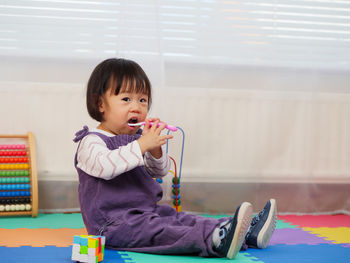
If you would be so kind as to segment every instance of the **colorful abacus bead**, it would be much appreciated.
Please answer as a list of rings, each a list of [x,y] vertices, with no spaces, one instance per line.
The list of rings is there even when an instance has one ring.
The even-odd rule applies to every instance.
[[[3,191],[1,192],[0,193],[0,197],[26,197],[31,195],[30,192],[31,191]]]
[[[27,152],[25,151],[0,151],[0,156],[26,156],[27,154]]]
[[[0,212],[9,211],[27,211],[31,210],[31,205],[29,204],[9,204],[5,205],[1,204],[0,207]]]
[[[24,204],[22,205],[30,204],[30,198],[2,198],[4,199],[0,199],[0,204],[4,205],[9,204]]]
[[[7,141],[16,142],[25,141],[27,144],[20,144],[16,143],[8,144],[0,144],[0,215],[1,216],[33,215],[31,217],[36,217],[38,213],[38,195],[37,176],[35,148],[34,136],[32,132],[29,132],[24,135],[0,135],[1,141]]]
[[[28,162],[28,158],[26,157],[20,158],[16,158],[4,157],[6,158],[2,158],[0,159],[0,163],[26,163]]]
[[[19,176],[29,176],[29,171],[27,170],[0,170],[0,177],[4,177]]]
[[[0,164],[0,170],[24,170],[29,169],[29,165],[26,163],[22,163],[24,164]]]
[[[22,189],[26,190],[30,189],[30,185],[28,184],[6,184],[4,185],[0,185],[0,190],[22,190]]]
[[[0,150],[7,150],[20,149],[24,149],[26,148],[25,144],[15,144],[11,145],[0,145]]]

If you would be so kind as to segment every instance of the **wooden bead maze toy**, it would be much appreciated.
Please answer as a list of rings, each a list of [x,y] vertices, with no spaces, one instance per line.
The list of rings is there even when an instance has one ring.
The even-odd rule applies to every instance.
[[[168,171],[173,175],[172,182],[172,196],[173,200],[172,205],[176,210],[177,212],[181,212],[182,210],[181,200],[180,189],[180,182],[182,171],[183,155],[184,151],[185,135],[184,130],[180,127],[176,126],[176,130],[171,130],[174,131],[180,130],[182,134],[182,143],[180,161],[180,166],[179,173],[178,175],[177,167],[175,159],[170,156],[169,156],[173,164],[174,171],[170,170]],[[167,140],[166,147],[166,151],[168,154],[168,149],[169,145]],[[167,133],[168,135],[170,132],[170,128]]]
[[[168,134],[172,131],[177,132],[175,131],[180,130],[182,134],[182,142],[181,153],[180,166],[180,170],[179,175],[177,172],[176,163],[175,159],[170,156],[169,157],[172,162],[174,167],[174,171],[170,170],[168,171],[174,176],[172,179],[172,192],[171,190],[173,200],[172,205],[175,209],[177,213],[182,211],[181,201],[180,188],[180,183],[182,167],[183,156],[185,143],[185,133],[183,129],[182,129],[178,126],[177,126],[168,125],[164,127],[168,129]],[[163,183],[163,179],[159,178],[154,178],[159,184]],[[167,139],[166,146],[166,153],[168,153],[169,144]],[[131,125],[134,126],[136,125]]]
[[[10,216],[31,215],[32,217],[36,217],[38,213],[38,190],[37,179],[36,158],[34,138],[33,133],[29,132],[25,135],[0,135],[0,216]]]
[[[168,171],[175,176],[173,178],[172,181],[172,195],[173,199],[172,206],[176,209],[177,213],[182,211],[181,201],[180,188],[180,183],[182,168],[183,156],[184,150],[185,134],[183,129],[177,126],[170,125],[166,125],[165,128],[168,129],[167,135],[171,131],[175,132],[179,130],[182,132],[182,142],[181,155],[180,164],[179,175],[177,172],[177,167],[176,162],[173,158],[169,156],[173,163],[174,169],[174,171],[170,170]],[[140,122],[138,123],[130,123],[127,125],[132,126],[140,126],[145,125],[145,122]],[[154,178],[158,183],[162,183],[164,181],[160,178]],[[166,148],[166,153],[168,153],[168,141],[167,139]],[[161,125],[163,123],[158,123],[157,127]],[[153,122],[150,122],[151,125],[153,125]]]

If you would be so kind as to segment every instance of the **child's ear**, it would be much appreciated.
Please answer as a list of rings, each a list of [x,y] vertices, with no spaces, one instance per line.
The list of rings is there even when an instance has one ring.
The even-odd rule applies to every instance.
[[[103,98],[100,97],[98,101],[99,112],[100,111],[102,113],[104,113],[105,109],[105,105],[103,104],[105,104]]]

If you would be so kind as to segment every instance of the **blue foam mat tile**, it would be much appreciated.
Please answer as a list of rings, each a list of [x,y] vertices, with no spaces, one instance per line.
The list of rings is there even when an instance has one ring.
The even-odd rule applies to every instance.
[[[349,263],[350,255],[350,248],[334,244],[325,244],[311,245],[303,244],[293,245],[277,244],[279,245],[270,246],[265,249],[255,249],[249,248],[246,252],[257,259],[262,261],[266,263],[294,263],[298,262],[303,263],[327,263],[325,262]]]
[[[109,249],[105,249],[104,258],[103,262],[107,262],[126,263],[134,263],[134,262],[126,252],[118,251]]]
[[[237,257],[235,262],[249,262],[282,263],[294,263],[298,262],[303,263],[323,263],[327,262],[348,263],[350,256],[350,247],[345,247],[335,244],[329,244],[309,245],[305,244],[291,245],[277,244],[279,245],[270,246],[265,249],[248,249],[246,252],[238,254],[243,257]],[[71,259],[72,247],[57,247],[53,246],[39,247],[21,246],[23,247],[0,247],[1,262],[12,263],[24,262],[47,263],[63,263],[68,262],[72,263]],[[147,255],[141,254],[139,258],[135,257],[136,253],[124,252],[106,249],[103,262],[124,263],[141,263],[149,257],[156,257],[153,255]],[[198,262],[217,261],[226,261],[223,259],[209,259],[196,257]],[[169,257],[160,256],[158,261],[151,258],[145,262],[165,262]],[[170,257],[177,262],[182,262],[183,258],[178,256]],[[187,257],[190,261],[188,262],[194,262],[193,258]]]
[[[38,247],[22,246],[20,247],[0,247],[1,262],[12,263],[26,262],[45,263],[49,262],[52,263],[59,263],[72,262],[71,258],[72,252],[72,247],[56,247],[54,246]]]
[[[53,246],[37,247],[26,246],[16,247],[5,247],[1,246],[0,249],[0,262],[13,263],[17,263],[21,262],[26,263],[26,262],[41,263],[72,263],[71,257],[72,253],[72,246],[68,247],[57,247]],[[132,263],[131,259],[124,257],[116,251],[114,250],[105,249],[104,259],[103,262],[124,263]]]

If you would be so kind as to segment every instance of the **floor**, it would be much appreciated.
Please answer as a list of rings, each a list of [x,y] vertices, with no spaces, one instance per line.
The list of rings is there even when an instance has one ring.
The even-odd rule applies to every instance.
[[[240,252],[232,262],[263,262],[267,263],[310,262],[349,262],[350,254],[350,215],[306,215],[302,216],[294,215],[279,215],[276,230],[267,248],[262,250],[258,249],[249,249],[244,252]],[[61,262],[71,262],[73,235],[87,234],[80,213],[74,214],[39,214],[38,218],[22,217],[0,217],[0,248],[1,262],[48,262],[52,263]],[[164,263],[182,262],[189,263],[225,262],[230,260],[223,258],[202,258],[194,256],[166,256],[106,250],[103,262],[137,263],[141,262]]]

